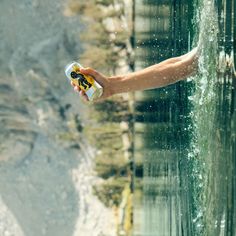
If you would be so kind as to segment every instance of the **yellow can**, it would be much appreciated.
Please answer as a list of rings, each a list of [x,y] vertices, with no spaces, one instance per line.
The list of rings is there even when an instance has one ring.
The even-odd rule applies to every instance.
[[[102,86],[98,83],[96,81],[92,76],[86,75],[80,72],[80,69],[83,68],[78,62],[73,62],[69,64],[68,64],[65,69],[65,73],[68,79],[74,83],[76,85],[83,91],[84,91],[90,101],[92,101],[98,98],[102,95],[103,91],[103,90]]]

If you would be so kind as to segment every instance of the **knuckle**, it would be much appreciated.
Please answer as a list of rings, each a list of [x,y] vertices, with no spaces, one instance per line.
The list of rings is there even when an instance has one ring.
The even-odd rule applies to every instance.
[[[90,67],[89,66],[87,70],[89,74],[90,73],[93,75],[97,75],[98,73],[96,70]]]

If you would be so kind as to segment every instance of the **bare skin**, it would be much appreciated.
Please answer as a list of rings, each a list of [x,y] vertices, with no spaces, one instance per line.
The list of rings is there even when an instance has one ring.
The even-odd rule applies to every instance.
[[[81,69],[82,73],[93,76],[98,83],[103,87],[103,93],[101,97],[97,101],[105,99],[113,95],[126,92],[131,92],[140,90],[144,90],[163,87],[177,82],[184,79],[198,72],[198,54],[199,56],[198,48],[194,48],[193,50],[181,56],[168,59],[164,61],[141,70],[136,72],[129,73],[124,75],[114,76],[109,77],[102,74],[91,68],[87,68]],[[77,86],[72,83],[71,85],[73,86],[75,91],[79,92],[80,96],[85,100],[88,101],[86,94]]]

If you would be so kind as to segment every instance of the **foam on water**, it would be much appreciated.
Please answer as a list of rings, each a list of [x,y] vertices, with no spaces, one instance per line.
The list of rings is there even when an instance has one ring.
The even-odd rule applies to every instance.
[[[217,35],[218,31],[217,14],[215,6],[213,1],[203,0],[199,4],[198,9],[196,9],[198,18],[197,19],[199,33],[196,38],[200,53],[199,62],[199,74],[194,79],[195,90],[189,99],[193,105],[193,108],[190,114],[193,122],[194,131],[192,141],[189,152],[188,157],[193,166],[193,170],[192,183],[194,191],[193,196],[195,209],[193,221],[193,225],[195,233],[194,235],[203,235],[204,229],[203,215],[205,214],[205,209],[201,199],[205,197],[203,191],[206,184],[206,176],[205,167],[207,159],[206,157],[208,152],[207,147],[209,139],[211,139],[211,131],[214,124],[215,102],[215,86],[217,75],[216,77],[217,55]]]
[[[229,84],[233,81],[232,74],[226,75],[226,66],[227,56],[223,47],[219,53],[219,34],[218,9],[215,1],[211,1],[203,0],[200,4],[199,12],[201,12],[201,18],[199,22],[199,45],[201,49],[201,55],[199,59],[199,74],[195,79],[195,90],[190,99],[193,105],[193,109],[191,113],[194,129],[194,137],[189,155],[193,161],[193,169],[195,169],[195,178],[193,182],[195,193],[196,218],[194,220],[194,224],[196,229],[197,235],[221,235],[226,232],[225,225],[225,216],[226,206],[222,199],[227,198],[227,194],[231,194],[225,191],[225,186],[231,183],[223,180],[228,162],[230,163],[231,156],[227,152],[226,146],[230,139],[230,131],[233,135],[234,130],[228,131],[228,137],[225,136],[229,125],[231,121],[228,117],[223,115],[229,113],[225,97],[229,95],[228,102],[231,103],[230,90]],[[233,50],[228,57],[233,58]],[[215,183],[218,187],[213,187]],[[215,223],[215,219],[220,219]]]

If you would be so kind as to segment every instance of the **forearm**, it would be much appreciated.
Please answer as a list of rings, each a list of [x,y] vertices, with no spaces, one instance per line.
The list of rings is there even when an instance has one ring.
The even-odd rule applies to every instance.
[[[169,59],[162,62],[158,64],[145,68],[145,69],[122,76],[118,76],[112,77],[110,81],[111,81],[114,94],[139,90],[144,90],[153,88],[157,88],[169,85],[186,78],[191,75],[197,71],[197,50],[195,49],[189,53],[179,57]]]

